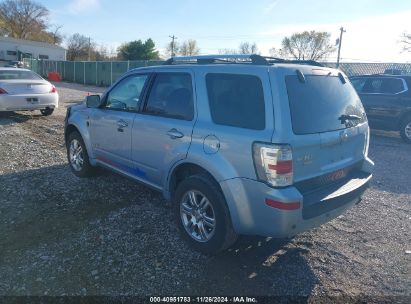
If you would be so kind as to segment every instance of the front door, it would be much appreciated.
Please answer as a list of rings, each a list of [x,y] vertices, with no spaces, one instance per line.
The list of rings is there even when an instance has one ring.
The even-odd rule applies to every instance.
[[[90,133],[93,150],[97,160],[99,162],[130,174],[134,171],[131,162],[131,152],[132,132],[133,122],[140,103],[141,96],[146,82],[148,78],[148,74],[134,74],[124,78],[115,85],[104,97],[103,107],[98,109],[94,109],[90,121]]]

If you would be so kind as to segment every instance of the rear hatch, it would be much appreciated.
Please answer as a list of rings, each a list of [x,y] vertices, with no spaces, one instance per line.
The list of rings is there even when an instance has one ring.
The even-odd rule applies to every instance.
[[[48,93],[52,90],[52,85],[47,82],[43,80],[0,80],[0,88],[4,89],[9,95],[18,95],[43,94]]]
[[[304,188],[315,188],[322,185],[332,183],[345,177],[362,162],[368,143],[368,125],[364,109],[358,96],[351,84],[343,74],[335,70],[304,67],[304,70],[293,70],[284,75],[285,85],[289,103],[289,115],[291,119],[290,143],[292,148],[293,166],[293,179],[294,183],[304,184]]]

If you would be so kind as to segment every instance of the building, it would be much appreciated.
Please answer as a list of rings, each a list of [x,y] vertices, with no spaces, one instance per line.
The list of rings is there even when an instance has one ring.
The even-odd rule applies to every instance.
[[[62,47],[48,43],[26,40],[17,39],[8,37],[0,37],[0,61],[20,61],[24,58],[42,59],[59,60],[66,60],[66,50]]]

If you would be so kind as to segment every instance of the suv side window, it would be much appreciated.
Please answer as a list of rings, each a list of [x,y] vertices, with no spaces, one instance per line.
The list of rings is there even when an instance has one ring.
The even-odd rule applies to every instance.
[[[403,81],[401,80],[403,79],[393,78],[385,78],[382,83],[381,88],[382,93],[391,94],[395,94],[401,92],[405,90]]]
[[[256,130],[263,130],[265,127],[265,108],[263,88],[261,80],[257,76],[251,75],[210,73],[206,75],[206,83],[212,120],[217,124]]]
[[[351,82],[355,89],[358,93],[362,93],[363,91],[364,86],[367,79],[368,78],[362,77],[360,78],[355,78],[351,79]]]
[[[145,107],[143,112],[148,114],[171,118],[191,121],[194,117],[193,91],[191,74],[186,73],[158,73],[156,76]]]
[[[402,79],[398,78],[387,78],[389,77],[384,78],[380,77],[382,78],[369,78],[365,83],[362,90],[363,93],[380,94],[395,94],[404,91],[405,89]]]
[[[105,107],[109,109],[128,111],[135,111],[138,109],[143,88],[148,77],[148,75],[143,75],[132,75],[120,81],[108,94],[106,100]]]

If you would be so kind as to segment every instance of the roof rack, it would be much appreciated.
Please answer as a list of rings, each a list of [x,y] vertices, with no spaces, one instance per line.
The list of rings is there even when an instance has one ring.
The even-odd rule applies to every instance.
[[[280,58],[272,57],[267,57],[255,54],[250,54],[246,55],[204,55],[181,57],[173,57],[164,62],[164,65],[183,64],[215,64],[219,63],[232,64],[243,64],[245,63],[257,65],[271,65],[275,63],[298,64],[304,64],[318,66],[323,66],[323,65],[313,60],[289,60]]]

